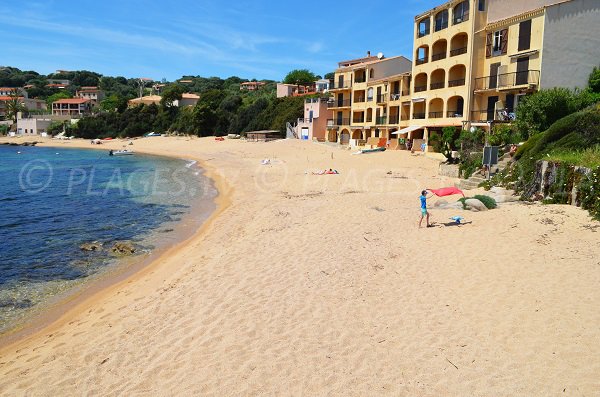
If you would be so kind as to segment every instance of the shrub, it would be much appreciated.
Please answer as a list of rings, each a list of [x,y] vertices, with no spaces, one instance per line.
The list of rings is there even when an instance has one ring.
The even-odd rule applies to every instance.
[[[497,203],[495,199],[489,196],[485,195],[475,195],[473,198],[477,199],[483,203],[488,209],[493,209],[497,207]]]
[[[597,220],[600,220],[600,166],[594,169],[580,181],[579,187],[581,200],[581,207],[589,211],[592,216]]]

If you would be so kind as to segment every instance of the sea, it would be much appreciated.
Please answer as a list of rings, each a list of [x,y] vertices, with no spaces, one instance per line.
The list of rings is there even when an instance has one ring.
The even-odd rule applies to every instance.
[[[143,259],[188,237],[209,217],[214,208],[215,188],[194,161],[138,154],[123,156],[109,156],[107,150],[53,148],[43,147],[0,146],[0,334],[24,323],[33,316],[42,314],[51,305],[56,305],[75,291],[80,291],[95,280],[123,271],[123,267]],[[125,242],[136,249],[132,256],[124,256],[111,250],[116,242]],[[81,250],[81,245],[93,242],[99,247],[96,251]]]

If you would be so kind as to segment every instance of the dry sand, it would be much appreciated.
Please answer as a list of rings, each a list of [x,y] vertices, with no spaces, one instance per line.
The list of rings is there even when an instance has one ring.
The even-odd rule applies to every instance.
[[[135,151],[198,159],[210,170],[220,189],[220,213],[192,239],[131,278],[93,296],[38,333],[0,350],[0,391],[6,395],[342,395],[473,396],[600,395],[600,226],[582,210],[567,206],[506,204],[493,211],[477,213],[432,209],[438,227],[417,229],[420,189],[449,185],[453,181],[437,176],[437,162],[401,151],[355,156],[338,148],[297,141],[262,143],[162,137],[135,141]],[[441,225],[460,212],[470,223],[461,227]],[[318,176],[304,172],[333,167],[341,174]],[[58,145],[90,147],[88,142],[70,141]],[[273,159],[271,165],[259,165],[263,158]],[[122,146],[115,142],[102,148]]]

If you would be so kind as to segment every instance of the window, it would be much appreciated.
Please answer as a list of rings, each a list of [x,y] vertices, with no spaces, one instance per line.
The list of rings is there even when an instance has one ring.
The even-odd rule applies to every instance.
[[[369,74],[369,78],[372,79],[374,78],[374,70],[375,69],[371,68]]]
[[[486,39],[486,57],[488,58],[494,56],[503,55],[507,53],[508,39],[508,29],[504,29],[499,31],[493,32],[488,32]]]
[[[531,40],[531,20],[520,22],[519,27],[519,34],[518,51],[528,50],[530,48]]]
[[[463,1],[456,6],[454,7],[453,14],[453,24],[458,24],[467,21],[469,18],[469,1]]]
[[[478,10],[481,11],[485,11],[485,0],[479,0],[478,3]]]
[[[430,20],[431,19],[428,18],[421,20],[418,25],[418,37],[422,37],[429,34],[430,32]]]
[[[435,30],[436,32],[447,28],[448,26],[448,10],[443,10],[436,15],[435,20]]]
[[[367,90],[367,101],[372,101],[373,99],[373,89],[372,87]]]

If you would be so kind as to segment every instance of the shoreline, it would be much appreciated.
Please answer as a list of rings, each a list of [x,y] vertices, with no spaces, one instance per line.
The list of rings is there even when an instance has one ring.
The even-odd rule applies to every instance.
[[[145,256],[121,259],[121,263],[109,274],[100,275],[85,285],[74,287],[75,290],[60,294],[56,299],[43,308],[44,312],[33,314],[33,318],[27,318],[4,332],[0,334],[0,357],[6,351],[27,343],[31,339],[58,328],[66,323],[73,317],[91,307],[104,296],[111,294],[119,288],[136,280],[153,271],[169,256],[182,251],[192,244],[200,240],[211,224],[230,204],[230,197],[223,195],[224,188],[231,190],[225,180],[217,175],[208,163],[199,158],[179,157],[172,155],[150,153],[143,150],[135,150],[141,154],[163,157],[185,161],[196,161],[195,165],[209,181],[217,193],[213,199],[214,209],[205,220],[201,222],[200,227],[182,239],[178,238],[176,244],[170,248],[162,247]],[[83,142],[88,140],[81,139],[66,141],[56,141],[46,138],[39,138],[38,145],[44,147],[62,148],[79,150],[83,149],[100,150],[105,148],[98,145],[83,146]],[[75,142],[76,146],[66,146],[63,142]],[[195,212],[190,212],[186,217],[193,217]],[[115,143],[121,143],[126,140],[115,140]],[[177,224],[183,223],[186,218],[182,218]],[[180,229],[179,233],[188,234]],[[196,203],[199,208],[201,203]]]

